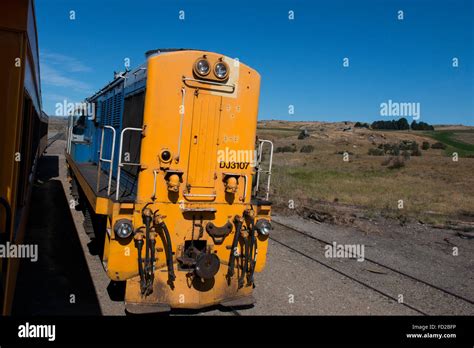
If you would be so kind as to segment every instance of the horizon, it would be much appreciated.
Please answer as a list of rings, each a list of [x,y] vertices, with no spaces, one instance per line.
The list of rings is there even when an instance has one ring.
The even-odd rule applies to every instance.
[[[317,123],[315,122],[324,123],[342,123],[347,122],[354,123],[358,122],[371,124],[374,122],[369,122],[357,120],[353,120],[347,119],[339,121],[330,121],[322,119],[314,120],[315,119],[307,120],[288,120],[280,118],[262,119],[258,118],[258,122],[280,121],[292,123]],[[435,126],[457,126],[470,127],[474,127],[474,125],[469,125],[460,123],[456,124],[444,123],[430,123],[430,125]],[[49,115],[48,113],[48,117],[53,118],[62,118],[66,119],[71,116],[63,116]],[[389,131],[388,130],[375,129],[382,131]],[[382,119],[385,121],[392,119]],[[398,131],[396,130],[389,130],[392,131]],[[400,131],[406,131],[405,129]],[[374,120],[377,121],[382,121],[380,120]],[[423,129],[419,131],[424,131]],[[419,130],[414,130],[417,131]]]

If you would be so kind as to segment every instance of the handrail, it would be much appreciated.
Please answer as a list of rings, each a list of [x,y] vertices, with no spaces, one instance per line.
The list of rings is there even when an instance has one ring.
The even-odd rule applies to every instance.
[[[195,194],[187,193],[183,193],[183,196],[188,197],[216,197],[216,194]]]
[[[274,149],[273,143],[269,140],[259,139],[258,156],[256,184],[255,189],[255,194],[257,194],[259,189],[260,173],[263,172],[268,174],[267,184],[266,191],[266,200],[268,200],[269,196],[271,177],[272,171],[271,173],[273,154],[273,147]],[[263,148],[263,144],[266,143],[270,144],[270,153],[269,166],[268,170],[265,171],[260,168],[261,160],[262,162]]]
[[[67,142],[66,151],[69,155],[71,151],[72,136],[72,132],[73,128],[74,127],[70,126],[68,128],[68,138]]]
[[[135,166],[139,166],[142,164],[138,163],[122,162],[122,154],[123,136],[126,131],[138,131],[143,132],[143,129],[141,128],[127,127],[122,130],[120,136],[119,154],[118,169],[117,175],[116,196],[116,200],[119,200],[120,184],[121,168],[125,165]]]
[[[101,138],[101,142],[99,154],[98,169],[97,182],[97,186],[96,191],[99,192],[100,184],[101,166],[101,162],[103,161],[109,163],[109,174],[107,191],[107,195],[110,196],[111,185],[112,181],[112,173],[114,156],[115,146],[116,133],[115,128],[109,125],[104,125],[102,131]],[[111,158],[110,159],[106,159],[102,158],[103,146],[105,130],[106,128],[111,129],[113,134]]]
[[[182,79],[182,81],[186,84],[187,81],[196,82],[204,84],[206,84],[214,86],[227,87],[232,89],[232,91],[230,92],[222,91],[228,93],[232,93],[235,91],[236,85],[232,84],[227,84],[213,81],[207,80],[198,79],[190,78],[183,76]],[[195,86],[190,86],[193,87]]]

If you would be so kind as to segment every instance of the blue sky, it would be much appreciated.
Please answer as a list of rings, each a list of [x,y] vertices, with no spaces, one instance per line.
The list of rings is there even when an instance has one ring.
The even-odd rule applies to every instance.
[[[340,1],[282,0],[266,1],[156,0],[36,0],[42,82],[43,106],[47,113],[54,114],[56,103],[80,101],[99,89],[113,78],[113,72],[123,70],[124,59],[129,57],[132,67],[143,63],[145,50],[161,47],[183,47],[205,49],[238,58],[258,71],[262,77],[259,119],[272,119],[328,121],[352,120],[369,122],[386,117],[380,115],[380,104],[388,101],[420,103],[421,121],[437,124],[441,123],[474,125],[474,16],[473,1],[379,0]],[[185,20],[179,20],[179,10],[184,10]],[[349,67],[343,67],[343,58],[349,58]],[[451,66],[455,56],[458,60],[458,67]],[[403,11],[403,20],[398,19],[398,10]],[[75,11],[75,20],[70,20],[70,11]],[[294,11],[294,20],[289,19],[289,11]],[[294,114],[289,114],[289,105],[294,106]]]

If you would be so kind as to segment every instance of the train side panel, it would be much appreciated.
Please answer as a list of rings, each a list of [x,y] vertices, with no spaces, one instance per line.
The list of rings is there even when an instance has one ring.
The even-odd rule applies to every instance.
[[[2,202],[0,221],[0,238],[2,243],[22,243],[24,235],[37,159],[42,150],[41,141],[45,127],[41,127],[41,93],[39,77],[38,52],[34,6],[32,1],[26,0],[5,3],[0,14],[0,44],[2,48],[2,53],[0,57],[1,70],[0,89],[0,136],[2,140],[0,147],[0,195]],[[10,313],[11,306],[19,263],[17,259],[3,259],[0,266],[1,285],[0,298],[3,314]],[[10,223],[6,227],[8,219]]]

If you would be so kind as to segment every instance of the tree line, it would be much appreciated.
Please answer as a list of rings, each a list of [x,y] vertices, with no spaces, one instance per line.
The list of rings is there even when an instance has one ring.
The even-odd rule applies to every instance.
[[[427,123],[423,122],[417,122],[414,119],[410,125],[406,118],[401,118],[397,120],[383,120],[375,121],[370,125],[367,123],[356,122],[354,127],[359,128],[369,128],[381,130],[410,130],[408,129],[417,130],[428,130],[426,131],[434,130],[433,126]]]

